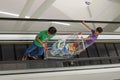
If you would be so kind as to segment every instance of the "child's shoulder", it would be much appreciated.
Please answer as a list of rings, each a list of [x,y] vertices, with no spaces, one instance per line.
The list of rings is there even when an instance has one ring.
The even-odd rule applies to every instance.
[[[91,29],[91,31],[95,31],[95,29]]]
[[[40,31],[39,33],[46,33],[48,31],[46,30],[42,30],[44,31]]]
[[[94,33],[96,31],[93,29],[91,29],[91,32]]]
[[[46,34],[47,30],[42,30],[44,31],[41,31],[37,34],[39,35]]]

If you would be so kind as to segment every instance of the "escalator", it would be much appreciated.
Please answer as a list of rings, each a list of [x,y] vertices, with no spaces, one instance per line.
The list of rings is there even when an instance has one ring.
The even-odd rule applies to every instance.
[[[91,66],[102,65],[110,65],[119,64],[120,62],[120,33],[118,32],[104,32],[93,45],[89,47],[84,51],[78,55],[73,58],[69,59],[44,59],[43,61],[44,55],[39,57],[41,58],[37,60],[32,60],[22,61],[21,59],[25,51],[32,42],[34,40],[35,36],[39,31],[40,30],[36,29],[33,27],[38,27],[41,31],[43,28],[46,29],[53,24],[49,23],[49,22],[53,21],[62,22],[66,22],[71,24],[72,26],[69,27],[70,30],[68,31],[68,27],[67,29],[66,26],[63,26],[64,29],[60,28],[62,26],[60,25],[56,25],[54,23],[54,26],[56,26],[59,30],[56,37],[47,42],[49,43],[47,44],[51,44],[60,38],[63,38],[70,33],[75,33],[81,31],[85,32],[84,33],[83,37],[84,37],[88,36],[89,32],[83,29],[82,26],[78,26],[77,29],[73,27],[80,24],[81,20],[54,20],[36,19],[28,19],[10,18],[0,18],[0,23],[1,23],[3,27],[9,27],[9,25],[5,23],[9,23],[11,28],[14,25],[10,25],[18,21],[20,21],[21,22],[21,27],[14,28],[10,30],[7,28],[2,29],[4,30],[0,30],[0,71],[6,71],[11,70],[9,71],[16,70],[25,70],[40,69],[40,70],[45,69],[51,68],[54,69],[60,68],[60,70],[59,71],[64,68],[79,67]],[[114,27],[116,24],[120,24],[120,22],[96,21],[85,21],[89,23],[93,22],[97,25],[101,24],[103,25],[110,24],[114,24]],[[26,22],[27,23],[31,23],[31,21],[34,21],[34,26],[31,25],[30,30],[29,27],[28,27],[23,30],[23,29],[25,26],[23,28],[22,24]],[[36,25],[42,25],[43,27],[39,27]],[[44,27],[44,25],[48,26],[46,27]],[[32,30],[33,28],[35,30]],[[73,31],[69,31],[71,30],[73,30]],[[32,72],[36,72],[36,70],[35,71]],[[7,71],[6,74],[8,73]],[[0,74],[2,74],[1,72]]]

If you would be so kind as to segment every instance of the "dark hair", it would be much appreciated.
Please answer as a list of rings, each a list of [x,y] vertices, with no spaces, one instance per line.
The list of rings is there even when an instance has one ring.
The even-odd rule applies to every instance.
[[[104,31],[103,30],[101,27],[97,27],[96,30],[97,31],[100,33]]]
[[[48,31],[50,34],[54,34],[58,31],[57,30],[54,26],[50,26],[52,27],[49,27]]]

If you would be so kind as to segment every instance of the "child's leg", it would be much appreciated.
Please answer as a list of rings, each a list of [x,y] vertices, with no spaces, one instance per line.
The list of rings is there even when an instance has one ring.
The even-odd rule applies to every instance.
[[[38,58],[35,56],[28,56],[27,59],[32,60],[36,60]]]
[[[22,56],[22,61],[27,60],[28,54],[29,56],[31,52],[37,48],[37,47],[33,42],[25,52],[23,58]]]
[[[39,55],[41,56],[41,59],[44,59],[44,54],[45,48],[43,47],[39,47],[38,54]]]
[[[33,42],[26,51],[25,50],[24,56],[28,56],[31,52],[37,48],[37,47]]]
[[[42,47],[37,47],[37,50],[33,52],[32,52],[30,56],[32,56],[33,58],[33,56],[37,58],[40,54],[40,56],[43,55],[44,51],[44,48]]]
[[[43,48],[45,47],[39,47],[38,50],[38,55],[43,55],[45,49]]]
[[[44,52],[44,48],[42,47],[36,47],[38,48],[34,51],[28,56],[26,57],[30,60],[35,60],[39,57],[37,56],[42,56]]]

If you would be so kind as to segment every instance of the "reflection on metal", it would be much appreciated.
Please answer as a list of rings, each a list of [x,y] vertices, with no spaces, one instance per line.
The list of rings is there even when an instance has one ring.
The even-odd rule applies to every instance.
[[[66,23],[56,22],[51,22],[57,24],[65,25],[69,26],[71,24]]]

